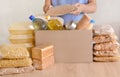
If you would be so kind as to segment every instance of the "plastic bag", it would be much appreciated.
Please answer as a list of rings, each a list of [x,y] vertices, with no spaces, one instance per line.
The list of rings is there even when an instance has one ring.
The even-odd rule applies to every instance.
[[[112,26],[108,25],[101,25],[103,26],[98,26],[94,27],[94,34],[97,35],[103,35],[110,34],[114,34],[114,28],[113,30]]]

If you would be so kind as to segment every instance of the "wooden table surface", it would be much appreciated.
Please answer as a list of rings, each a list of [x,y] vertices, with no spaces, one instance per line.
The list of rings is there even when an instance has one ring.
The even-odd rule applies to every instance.
[[[18,74],[14,75],[10,75],[2,76],[3,77],[120,77],[120,62],[114,62],[102,63],[98,62],[96,63],[56,63],[55,65],[48,68],[44,70],[40,71],[34,71],[30,73]]]

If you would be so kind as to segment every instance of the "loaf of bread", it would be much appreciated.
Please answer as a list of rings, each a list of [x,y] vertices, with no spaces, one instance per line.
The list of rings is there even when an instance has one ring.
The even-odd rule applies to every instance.
[[[4,59],[0,60],[0,68],[5,68],[18,67],[27,67],[32,65],[32,61],[31,58],[26,58],[22,59],[16,59],[10,60]]]
[[[5,45],[1,45],[0,52],[0,54],[1,58],[6,59],[19,59],[28,58],[29,57],[29,53],[27,49],[23,46],[16,45],[10,44],[3,44]]]
[[[36,47],[32,48],[32,57],[33,59],[37,59],[41,60],[49,56],[53,55],[53,50],[54,46],[52,45],[46,44],[42,44]]]

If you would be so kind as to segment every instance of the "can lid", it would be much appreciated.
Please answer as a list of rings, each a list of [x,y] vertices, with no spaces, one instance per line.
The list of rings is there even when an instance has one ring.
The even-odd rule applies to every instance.
[[[34,20],[35,18],[32,14],[29,18],[30,20]]]

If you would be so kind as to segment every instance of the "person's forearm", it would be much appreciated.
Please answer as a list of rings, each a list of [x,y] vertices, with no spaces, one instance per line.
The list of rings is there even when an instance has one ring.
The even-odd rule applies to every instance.
[[[87,13],[92,13],[96,11],[96,0],[89,0],[89,3],[87,4],[83,4],[83,8],[82,12]]]
[[[46,5],[50,6],[51,4],[51,0],[45,0],[45,5]]]

